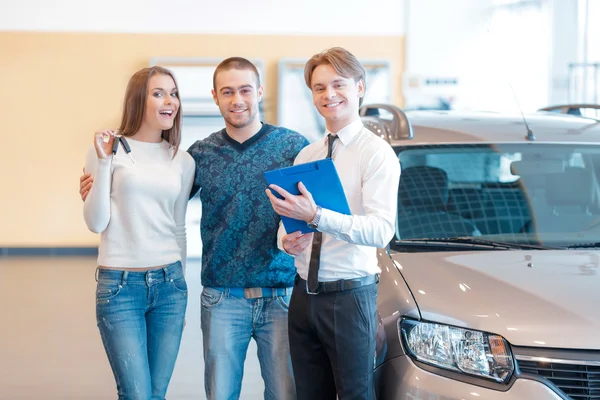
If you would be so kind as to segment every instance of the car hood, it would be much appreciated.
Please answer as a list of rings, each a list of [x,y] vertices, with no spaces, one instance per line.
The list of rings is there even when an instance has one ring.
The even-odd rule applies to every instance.
[[[412,292],[423,319],[443,323],[485,331],[501,335],[514,345],[579,349],[600,349],[600,251],[580,250],[520,250],[513,251],[447,252],[425,253],[392,253],[392,257]]]

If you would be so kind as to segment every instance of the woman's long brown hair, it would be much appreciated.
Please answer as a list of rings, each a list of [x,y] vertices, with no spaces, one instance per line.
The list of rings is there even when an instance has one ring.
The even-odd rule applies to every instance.
[[[143,122],[146,110],[146,104],[148,93],[148,87],[150,79],[155,75],[167,75],[171,77],[179,94],[177,83],[172,72],[160,66],[155,66],[138,70],[130,79],[126,90],[123,111],[119,133],[125,136],[131,136],[138,132]],[[174,150],[174,157],[177,153],[181,139],[181,103],[171,129],[162,131],[162,138],[167,141]]]

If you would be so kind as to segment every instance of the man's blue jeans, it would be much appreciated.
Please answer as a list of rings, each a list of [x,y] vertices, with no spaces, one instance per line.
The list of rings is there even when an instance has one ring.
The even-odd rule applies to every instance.
[[[256,340],[261,371],[265,386],[264,400],[288,400],[296,398],[289,348],[287,315],[291,289],[284,296],[278,296],[247,299],[238,293],[234,295],[230,289],[218,289],[204,286],[201,298],[201,322],[203,334],[205,369],[205,387],[207,400],[234,400],[239,398],[241,390],[244,362],[251,337]]]
[[[139,272],[99,269],[97,278],[96,309],[97,322],[105,349],[116,381],[118,398],[122,400],[133,400],[164,399],[173,371],[181,340],[187,302],[187,287],[181,263],[177,262],[160,269],[144,272]]]

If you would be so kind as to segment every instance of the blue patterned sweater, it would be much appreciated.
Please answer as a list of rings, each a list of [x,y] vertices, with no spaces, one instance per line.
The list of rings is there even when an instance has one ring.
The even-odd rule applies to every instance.
[[[263,124],[261,130],[254,136],[241,144],[229,137],[224,129],[211,135],[204,140],[195,142],[188,150],[196,162],[196,172],[191,197],[199,190],[202,204],[202,214],[200,228],[203,247],[201,279],[203,286],[222,287],[292,287],[296,271],[291,257],[280,251],[277,246],[277,232],[280,218],[273,210],[265,191],[267,184],[262,172],[292,165],[297,153],[309,143],[302,135],[284,128]]]

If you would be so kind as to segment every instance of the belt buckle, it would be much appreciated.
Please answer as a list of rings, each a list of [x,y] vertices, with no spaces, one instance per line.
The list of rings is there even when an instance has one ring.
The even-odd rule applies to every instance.
[[[306,282],[305,286],[306,290],[306,293],[310,295],[316,295],[320,293],[320,291],[315,292],[311,292],[308,287],[308,280],[304,281]],[[320,287],[320,286],[321,285],[317,286]]]
[[[263,297],[262,288],[244,288],[244,297],[247,299],[259,298]]]

